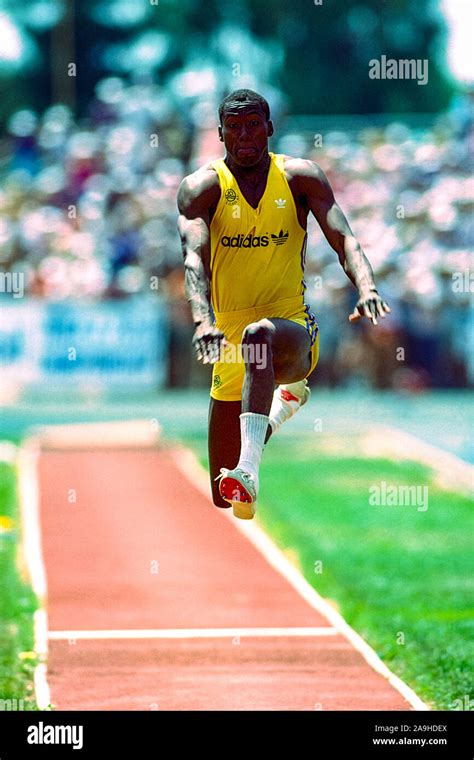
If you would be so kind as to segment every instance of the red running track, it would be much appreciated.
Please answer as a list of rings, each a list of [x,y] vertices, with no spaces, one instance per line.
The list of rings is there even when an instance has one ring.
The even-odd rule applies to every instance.
[[[39,465],[42,544],[48,582],[49,631],[131,629],[190,629],[259,627],[331,627],[327,620],[309,605],[217,508],[181,474],[169,450],[43,450]],[[375,672],[341,634],[326,636],[257,636],[169,639],[51,640],[50,644],[48,677],[53,705],[60,710],[256,710],[408,710],[411,706],[382,676]]]

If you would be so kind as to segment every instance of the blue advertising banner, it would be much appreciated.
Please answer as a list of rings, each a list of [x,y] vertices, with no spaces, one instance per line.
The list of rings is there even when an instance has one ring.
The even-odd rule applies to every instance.
[[[51,302],[32,300],[0,302],[0,370],[3,377],[22,383],[50,383],[71,384],[98,381],[106,387],[130,385],[144,387],[162,386],[166,379],[168,355],[168,323],[166,303],[154,297],[146,298],[141,296],[118,301],[88,302],[83,301]]]

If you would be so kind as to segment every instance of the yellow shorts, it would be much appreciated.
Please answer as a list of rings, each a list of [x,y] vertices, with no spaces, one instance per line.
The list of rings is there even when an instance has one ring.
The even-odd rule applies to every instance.
[[[314,316],[307,307],[301,305],[301,296],[246,309],[229,312],[215,312],[216,325],[224,334],[229,344],[222,352],[221,359],[213,365],[212,383],[210,394],[213,399],[231,401],[240,400],[245,373],[245,364],[241,349],[242,341],[242,333],[247,325],[260,319],[276,317],[288,319],[302,325],[307,329],[311,339],[311,365],[306,377],[312,373],[317,363],[319,354],[319,330]],[[265,357],[258,355],[258,349],[263,347],[257,345],[254,362],[264,361]]]

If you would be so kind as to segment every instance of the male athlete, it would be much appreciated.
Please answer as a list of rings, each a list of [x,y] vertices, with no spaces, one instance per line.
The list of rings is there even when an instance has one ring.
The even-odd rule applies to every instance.
[[[239,89],[226,96],[220,105],[218,134],[226,149],[226,157],[210,162],[182,180],[178,195],[178,226],[183,248],[186,293],[195,323],[193,343],[199,361],[213,364],[208,445],[213,503],[220,508],[232,506],[235,517],[253,519],[259,486],[258,472],[263,448],[269,437],[307,401],[309,390],[306,379],[317,365],[319,340],[318,325],[305,300],[304,276],[308,213],[312,212],[348,277],[359,291],[359,299],[349,318],[351,322],[365,316],[376,326],[378,317],[391,310],[376,291],[372,269],[337,203],[324,172],[314,161],[268,152],[268,139],[274,132],[267,101],[253,90]]]

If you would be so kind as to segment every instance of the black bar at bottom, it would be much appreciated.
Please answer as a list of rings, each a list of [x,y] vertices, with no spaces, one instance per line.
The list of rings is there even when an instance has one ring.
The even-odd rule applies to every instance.
[[[159,711],[137,712],[48,711],[42,712],[0,712],[0,760],[16,760],[21,757],[79,758],[110,757],[112,752],[123,758],[133,752],[133,760],[166,756],[168,747],[175,753],[187,751],[190,758],[202,754],[224,760],[240,751],[246,760],[255,757],[256,748],[279,757],[290,750],[292,757],[325,758],[397,758],[449,758],[455,760],[474,760],[473,717],[471,712],[453,711],[416,712],[412,711],[336,712],[323,711],[305,712],[213,712]]]

